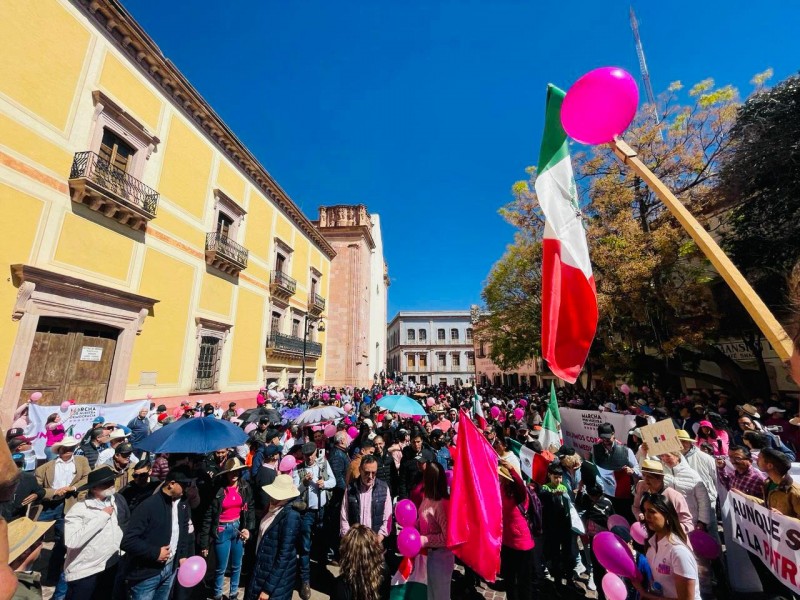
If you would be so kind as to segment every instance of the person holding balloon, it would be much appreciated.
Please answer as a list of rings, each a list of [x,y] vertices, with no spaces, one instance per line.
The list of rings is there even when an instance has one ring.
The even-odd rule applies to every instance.
[[[652,569],[655,592],[648,591],[640,580],[633,579],[633,584],[643,600],[701,600],[698,582],[698,570],[695,556],[689,545],[687,536],[671,503],[663,494],[652,494],[643,501],[644,519],[647,529],[650,534],[647,540],[647,559]]]
[[[445,471],[437,461],[428,464],[423,476],[424,488],[424,496],[419,508],[419,527],[422,545],[427,551],[428,600],[449,600],[452,575],[454,567],[455,557],[447,547],[447,535],[449,508],[448,486]]]

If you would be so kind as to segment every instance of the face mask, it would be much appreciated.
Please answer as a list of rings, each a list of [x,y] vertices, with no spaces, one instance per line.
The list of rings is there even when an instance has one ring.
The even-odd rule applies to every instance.
[[[115,495],[116,491],[114,487],[112,486],[104,490],[102,490],[101,495],[102,498],[107,499]]]

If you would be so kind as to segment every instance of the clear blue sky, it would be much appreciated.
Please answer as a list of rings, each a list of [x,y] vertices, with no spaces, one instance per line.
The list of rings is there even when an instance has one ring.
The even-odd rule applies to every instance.
[[[566,88],[583,73],[598,66],[619,65],[638,75],[638,65],[628,19],[628,2],[473,0],[258,0],[171,2],[160,0],[122,0],[137,20],[311,219],[321,204],[362,203],[382,217],[386,259],[390,270],[389,319],[399,310],[465,308],[477,301],[489,270],[512,240],[513,231],[496,212],[510,198],[510,187],[538,157],[546,83],[552,82]],[[667,3],[634,2],[653,84],[657,94],[675,79],[690,85],[706,77],[736,85],[746,95],[752,74],[773,66],[776,82],[798,71],[800,4],[681,0]]]

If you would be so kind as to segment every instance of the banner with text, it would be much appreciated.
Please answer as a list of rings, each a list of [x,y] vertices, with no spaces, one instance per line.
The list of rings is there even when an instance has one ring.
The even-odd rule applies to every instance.
[[[58,413],[67,436],[72,436],[79,439],[90,429],[93,421],[96,417],[101,416],[108,422],[117,424],[126,425],[136,416],[140,410],[145,408],[149,409],[149,399],[131,402],[112,404],[76,404],[63,411],[59,405],[49,406],[30,404],[29,409],[30,426],[26,429],[26,435],[34,437],[32,444],[37,457],[41,459],[45,458],[45,446],[46,440],[45,427],[49,416],[54,413]]]
[[[764,563],[783,585],[800,594],[800,574],[797,569],[800,564],[800,521],[770,510],[751,497],[733,490],[728,496],[734,541],[756,556]]]
[[[617,437],[621,443],[626,444],[628,433],[635,425],[635,417],[631,415],[625,415],[606,411],[604,412],[573,409],[559,407],[561,418],[561,432],[564,445],[573,447],[584,459],[590,455],[593,445],[597,442],[599,425],[606,422],[611,423],[614,427]]]

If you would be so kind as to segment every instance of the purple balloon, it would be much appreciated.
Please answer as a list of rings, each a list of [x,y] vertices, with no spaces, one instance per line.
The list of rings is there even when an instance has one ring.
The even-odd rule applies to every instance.
[[[524,416],[524,410],[521,408],[517,408],[513,410],[513,415],[516,420],[522,420]]]
[[[492,406],[490,410],[490,414],[491,418],[496,419],[497,419],[500,414],[500,408],[496,406]]]
[[[710,535],[704,531],[695,529],[688,536],[692,547],[696,555],[703,559],[714,560],[720,555],[721,549],[719,543]]]
[[[202,581],[206,573],[207,566],[205,559],[199,556],[193,556],[186,559],[180,567],[178,571],[177,579],[182,586],[189,588],[193,587]]]
[[[613,141],[614,137],[623,133],[635,116],[639,99],[638,87],[632,75],[621,68],[613,67],[603,67],[586,73],[571,86],[564,99],[561,109],[561,122],[567,134],[580,143],[591,145],[603,144]]]
[[[404,528],[411,528],[416,525],[417,517],[417,509],[415,505],[411,500],[405,499],[398,502],[395,508],[395,515],[397,523]]]
[[[629,548],[619,537],[612,533],[605,531],[597,534],[594,539],[592,545],[593,550],[598,560],[607,571],[621,577],[634,578],[636,575],[636,568]]]
[[[397,543],[400,554],[408,558],[412,558],[418,555],[421,549],[422,544],[419,532],[414,527],[406,527],[399,533]]]

